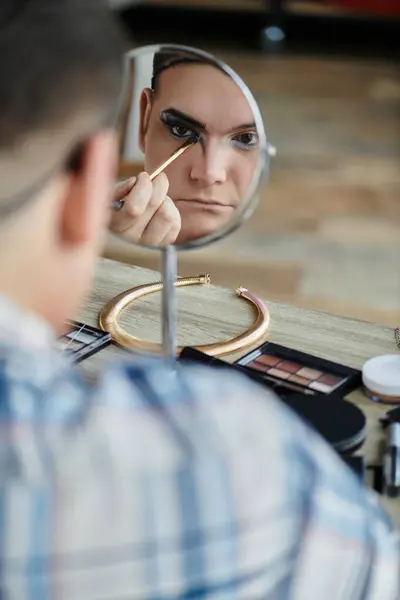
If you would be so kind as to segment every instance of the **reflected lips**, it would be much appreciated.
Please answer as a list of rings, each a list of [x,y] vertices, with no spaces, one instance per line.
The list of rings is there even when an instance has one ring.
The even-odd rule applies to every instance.
[[[208,200],[197,198],[190,198],[188,199],[181,199],[176,201],[179,202],[184,202],[202,205],[208,207],[216,207],[227,208],[231,207],[231,205],[225,204],[216,200],[211,200],[213,199]]]

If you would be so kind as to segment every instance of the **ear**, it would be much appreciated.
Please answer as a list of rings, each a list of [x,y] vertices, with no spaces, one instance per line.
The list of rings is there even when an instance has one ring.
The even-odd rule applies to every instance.
[[[153,105],[153,91],[149,88],[145,88],[142,92],[140,99],[140,110],[139,133],[139,146],[142,152],[145,152],[146,139],[146,135],[148,130],[152,107]]]
[[[65,174],[67,179],[63,199],[61,205],[59,234],[63,245],[68,247],[84,245],[91,242],[95,242],[96,237],[100,237],[109,219],[112,187],[115,181],[117,154],[117,147],[115,131],[105,130],[94,135],[86,141],[81,150],[79,166]]]

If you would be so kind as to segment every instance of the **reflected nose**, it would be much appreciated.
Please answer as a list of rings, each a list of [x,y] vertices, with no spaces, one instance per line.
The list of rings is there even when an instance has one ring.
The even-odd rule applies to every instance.
[[[226,154],[217,141],[207,141],[205,142],[200,142],[197,146],[190,172],[190,176],[192,180],[206,186],[224,183],[227,178]]]

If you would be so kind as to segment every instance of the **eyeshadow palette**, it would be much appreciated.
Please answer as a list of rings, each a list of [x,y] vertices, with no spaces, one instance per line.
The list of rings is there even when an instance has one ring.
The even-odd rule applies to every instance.
[[[355,389],[361,385],[361,372],[357,370],[298,351],[294,350],[272,343],[267,343],[238,360],[235,364],[250,370],[258,372],[281,397],[286,397],[295,393],[300,393],[306,396],[322,395],[331,397],[336,396],[341,397],[345,394]]]
[[[80,362],[102,349],[111,343],[111,338],[110,334],[96,328],[74,321],[69,321],[66,325],[66,330],[63,336],[57,339],[56,344],[56,348],[60,351],[65,353],[75,362]]]

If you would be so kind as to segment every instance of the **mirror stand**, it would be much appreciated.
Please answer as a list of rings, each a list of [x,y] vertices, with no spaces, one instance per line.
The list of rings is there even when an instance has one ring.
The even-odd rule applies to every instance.
[[[177,251],[174,245],[168,245],[162,249],[162,280],[163,284],[162,293],[162,345],[163,355],[166,362],[172,363],[176,363],[177,351],[176,322],[177,311],[176,313],[176,290],[175,283],[177,279]]]

